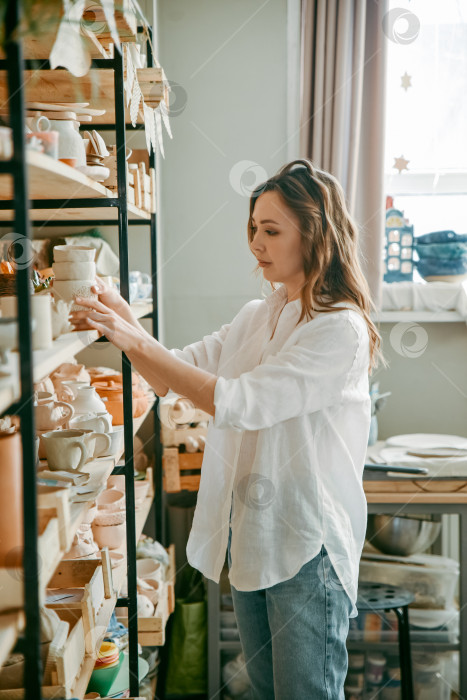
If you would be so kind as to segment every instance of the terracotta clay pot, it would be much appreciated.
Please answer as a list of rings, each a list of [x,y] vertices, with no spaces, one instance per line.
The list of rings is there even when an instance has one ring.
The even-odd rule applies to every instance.
[[[106,400],[106,405],[107,411],[113,416],[113,425],[123,425],[123,393],[122,374],[114,375],[98,375],[92,378],[92,385],[96,390],[101,398]],[[136,376],[133,380],[133,385],[132,389],[133,393],[133,417],[135,418],[143,414],[147,408],[148,404],[148,400],[146,394],[139,386],[139,381]]]
[[[0,433],[0,481],[1,485],[0,492],[0,567],[14,567],[22,565],[23,535],[22,471],[22,451],[21,436],[19,432],[12,433]]]

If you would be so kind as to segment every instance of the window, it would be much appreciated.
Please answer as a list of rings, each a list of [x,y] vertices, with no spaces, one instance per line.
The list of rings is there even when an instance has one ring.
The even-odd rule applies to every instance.
[[[415,237],[432,231],[450,229],[458,233],[467,233],[467,3],[461,0],[390,0],[389,7],[393,20],[391,34],[387,31],[388,47],[385,161],[385,178],[386,194],[393,197],[394,207],[403,211],[408,222],[413,225]],[[405,164],[402,158],[408,161],[407,169],[397,170],[395,164],[402,168]],[[421,280],[415,270],[414,280]]]

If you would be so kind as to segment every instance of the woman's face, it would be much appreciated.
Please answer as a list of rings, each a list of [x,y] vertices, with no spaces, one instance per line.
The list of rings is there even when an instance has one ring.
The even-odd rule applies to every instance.
[[[254,237],[250,244],[250,248],[263,271],[264,278],[270,282],[284,284],[287,288],[289,301],[299,297],[299,292],[305,281],[303,258],[301,250],[301,238],[298,220],[294,213],[287,207],[280,194],[274,191],[268,191],[260,195],[256,201],[252,219]]]

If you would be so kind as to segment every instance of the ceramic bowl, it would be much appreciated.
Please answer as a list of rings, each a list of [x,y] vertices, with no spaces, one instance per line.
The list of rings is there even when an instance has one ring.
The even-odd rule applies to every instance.
[[[144,595],[155,605],[158,603],[160,594],[159,589],[160,585],[159,581],[155,581],[150,579],[138,579],[138,592]]]
[[[53,295],[55,300],[62,300],[66,302],[74,302],[75,297],[78,296],[92,300],[97,300],[97,295],[91,291],[91,287],[95,284],[94,278],[86,280],[55,280],[53,286]],[[86,308],[85,307],[73,303],[70,311],[83,310]]]
[[[69,245],[59,245],[54,247],[53,252],[54,262],[95,262],[96,249],[92,247]]]
[[[110,475],[107,481],[107,485],[108,489],[116,489],[124,493],[125,493],[125,475]]]
[[[421,259],[430,258],[434,258],[455,259],[467,257],[467,242],[462,242],[454,241],[452,242],[443,243],[421,244],[415,243],[415,248],[418,254]]]
[[[137,576],[144,580],[148,579],[157,580],[157,576],[159,571],[161,567],[160,563],[148,558],[138,559],[136,563],[137,567]]]
[[[100,494],[97,499],[97,503],[99,511],[114,512],[118,511],[122,508],[124,508],[125,502],[125,495],[123,492],[116,489],[107,489]]]
[[[135,493],[135,501],[141,503],[143,502],[146,497],[148,493],[149,487],[149,481],[136,481],[134,485]]]
[[[105,526],[118,525],[126,522],[126,514],[125,510],[108,512],[106,511],[98,510],[94,518],[94,524],[100,526]]]
[[[93,531],[95,542],[101,547],[107,547],[110,549],[118,549],[122,544],[125,538],[126,530],[125,523],[115,525],[103,526],[94,524],[93,525]]]
[[[124,443],[124,439],[123,426],[115,426],[111,431],[107,433],[111,441],[111,443],[107,454],[101,456],[111,456],[115,455],[119,453],[123,450]]]
[[[420,274],[423,276],[427,274],[438,275],[465,274],[467,271],[467,259],[461,258],[453,259],[435,258],[427,257],[415,263]]]
[[[94,262],[74,262],[67,261],[63,262],[57,262],[53,263],[52,267],[54,274],[56,280],[83,280],[93,279],[96,274],[96,266]]]
[[[425,244],[444,243],[456,241],[462,243],[467,242],[467,234],[457,234],[451,230],[443,230],[441,231],[437,231],[422,235],[417,237],[416,241],[417,245],[420,244]]]

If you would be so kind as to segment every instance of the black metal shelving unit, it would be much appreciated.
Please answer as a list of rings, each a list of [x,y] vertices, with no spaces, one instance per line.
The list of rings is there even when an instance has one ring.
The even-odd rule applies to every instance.
[[[14,411],[20,416],[23,456],[24,555],[24,604],[26,625],[22,647],[25,655],[25,700],[39,700],[41,696],[40,624],[39,611],[39,577],[36,472],[34,449],[35,428],[32,396],[34,392],[29,279],[32,265],[19,265],[17,272],[17,291],[20,311],[18,315],[21,392],[19,401],[8,409],[10,413]],[[118,226],[118,235],[120,266],[120,293],[129,302],[129,224],[145,225],[149,228],[151,255],[151,273],[153,286],[152,331],[155,338],[159,336],[157,301],[157,214],[152,213],[149,220],[129,220],[127,203],[126,150],[126,133],[123,54],[116,49],[113,59],[93,59],[91,70],[114,69],[115,111],[115,125],[96,125],[115,129],[117,148],[117,197],[109,199],[71,199],[73,208],[116,207],[118,211],[117,221],[95,219],[74,221],[56,219],[52,222],[34,221],[35,226],[105,225]],[[0,61],[0,67],[7,70],[10,113],[14,151],[11,161],[0,162],[0,173],[12,174],[14,186],[14,200],[0,202],[0,209],[13,209],[15,233],[20,235],[24,246],[31,246],[32,230],[28,208],[45,209],[61,208],[65,201],[53,199],[29,200],[24,129],[24,97],[23,70],[28,67],[37,68],[37,62],[23,59],[21,42],[15,33],[21,17],[21,1],[9,0],[5,17],[6,61]],[[132,403],[132,369],[129,359],[122,353],[125,464],[115,468],[114,473],[124,473],[126,489],[126,533],[128,593],[126,598],[119,598],[117,604],[128,608],[130,695],[139,696],[138,667],[138,634],[136,568],[136,536],[134,484],[133,426]],[[159,438],[158,398],[153,407],[154,422],[155,492],[153,507],[155,511],[155,535],[165,545],[162,492],[162,451]],[[148,66],[152,66],[152,48],[148,47]],[[155,168],[155,153],[150,153],[150,166]],[[48,61],[41,61],[41,70],[49,67]],[[11,222],[2,222],[0,226],[12,226]],[[24,250],[18,250],[18,256],[24,255]]]

